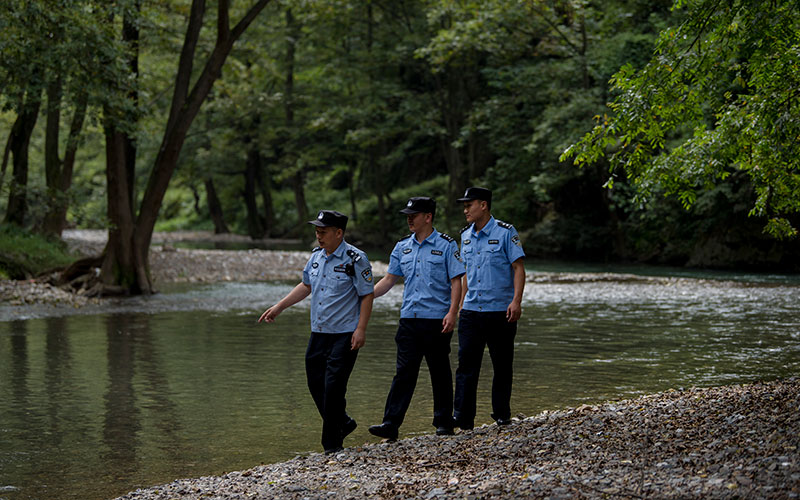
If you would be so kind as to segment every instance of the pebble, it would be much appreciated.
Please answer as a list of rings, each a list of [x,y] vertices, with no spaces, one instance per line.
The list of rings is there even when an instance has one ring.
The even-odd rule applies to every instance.
[[[487,425],[449,437],[417,436],[391,443],[367,443],[344,450],[333,459],[318,452],[224,476],[177,480],[169,484],[131,492],[117,500],[170,500],[272,498],[298,499],[307,498],[357,499],[375,498],[478,499],[530,498],[672,498],[679,499],[790,498],[800,497],[800,378],[713,388],[691,388],[602,405],[546,412],[534,417],[517,416],[509,427]],[[655,439],[679,426],[688,440]],[[585,431],[587,426],[604,428],[602,437]],[[735,414],[735,423],[727,422]]]

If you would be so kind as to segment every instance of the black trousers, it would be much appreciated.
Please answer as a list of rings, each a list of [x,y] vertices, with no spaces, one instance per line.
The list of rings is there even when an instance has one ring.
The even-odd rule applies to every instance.
[[[423,356],[427,363],[432,385],[434,413],[433,423],[435,427],[443,426],[452,427],[453,397],[453,385],[449,356],[452,333],[442,333],[442,319],[422,319],[400,319],[398,330],[395,339],[397,346],[396,372],[387,398],[383,422],[398,428],[402,423],[413,395],[417,381]]]
[[[351,350],[351,341],[352,333],[332,334],[312,332],[306,352],[305,362],[308,388],[319,412],[323,420],[322,437],[321,442],[326,451],[343,445],[342,426],[351,419],[346,413],[346,396],[347,384],[355,363],[358,351]]]
[[[467,426],[474,424],[476,409],[477,389],[484,349],[488,346],[494,373],[492,384],[492,415],[494,419],[509,419],[511,415],[510,404],[513,373],[514,340],[517,328],[517,322],[508,323],[505,311],[493,312],[481,312],[462,310],[460,314],[458,333],[459,344],[458,357],[458,367],[456,371],[455,408],[454,416],[458,423]]]

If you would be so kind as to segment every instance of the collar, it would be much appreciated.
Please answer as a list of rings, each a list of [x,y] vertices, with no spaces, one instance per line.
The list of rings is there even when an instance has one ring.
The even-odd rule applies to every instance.
[[[481,233],[487,234],[497,226],[497,222],[493,216],[490,216],[490,218],[487,222],[485,226],[479,231],[475,232],[475,225],[473,222],[472,229],[472,234],[477,237]]]
[[[421,242],[418,242],[418,241],[415,234],[412,234],[412,239],[414,243],[421,246],[421,245],[426,243],[433,244],[434,244],[435,240],[435,238],[439,235],[438,231],[434,228],[433,227],[432,233],[426,238]]]
[[[335,257],[337,258],[341,258],[345,251],[347,247],[347,242],[343,239],[339,246],[338,246],[334,252],[329,255],[326,253],[324,257],[327,261]]]

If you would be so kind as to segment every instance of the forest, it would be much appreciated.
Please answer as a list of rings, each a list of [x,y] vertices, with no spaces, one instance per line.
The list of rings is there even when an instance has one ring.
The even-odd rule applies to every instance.
[[[800,268],[800,244],[796,238],[800,205],[800,2],[787,0],[263,0],[22,0],[0,3],[0,214],[3,232],[15,227],[57,240],[65,228],[108,228],[109,244],[95,262],[103,287],[135,293],[153,291],[147,256],[153,232],[192,229],[246,234],[253,238],[311,238],[305,222],[320,209],[336,209],[349,215],[348,240],[387,250],[405,233],[405,219],[397,213],[409,196],[430,195],[438,201],[436,228],[457,235],[464,221],[457,199],[468,185],[492,188],[494,215],[518,228],[529,258],[797,272]]]

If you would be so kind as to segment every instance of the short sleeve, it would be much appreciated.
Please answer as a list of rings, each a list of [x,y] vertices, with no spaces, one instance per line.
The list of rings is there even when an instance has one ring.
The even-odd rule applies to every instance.
[[[465,274],[466,268],[460,254],[458,246],[454,241],[450,241],[448,246],[447,257],[447,267],[449,280]]]
[[[507,238],[507,252],[509,263],[513,263],[520,258],[525,257],[525,254],[521,244],[520,238],[516,229],[513,226],[509,228]]]
[[[403,276],[402,269],[400,265],[400,256],[401,254],[400,243],[396,243],[390,255],[390,259],[387,271],[387,273],[397,276]]]
[[[314,259],[314,254],[312,254],[312,255],[309,259],[304,267],[303,271],[302,282],[306,285],[311,285],[311,282],[309,272],[311,268],[312,262]]]
[[[374,292],[374,282],[371,265],[368,260],[365,254],[361,253],[361,258],[354,262],[355,275],[353,276],[353,280],[358,296],[363,296]]]

